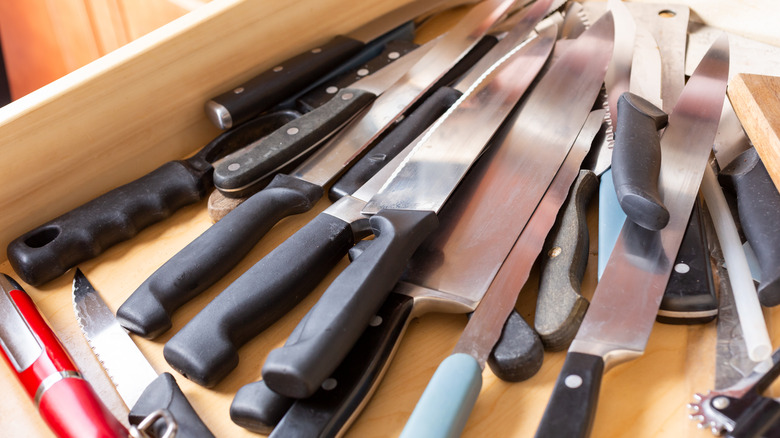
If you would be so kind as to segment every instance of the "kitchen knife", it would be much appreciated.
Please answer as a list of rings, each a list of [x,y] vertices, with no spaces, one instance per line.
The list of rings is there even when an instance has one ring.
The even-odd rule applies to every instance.
[[[129,239],[148,226],[170,216],[181,207],[194,203],[203,198],[212,184],[212,162],[224,155],[248,144],[298,116],[295,111],[280,111],[259,118],[235,130],[223,133],[215,138],[194,155],[186,160],[170,161],[148,174],[134,181],[114,189],[22,235],[10,243],[7,250],[10,263],[21,279],[32,285],[41,285],[61,275],[79,263],[97,256],[115,244]]]
[[[590,146],[590,141],[576,142],[559,169],[541,201],[490,285],[484,297],[472,315],[452,354],[440,364],[411,415],[401,435],[409,437],[421,436],[430,437],[460,436],[479,394],[482,383],[481,374],[489,354],[501,334],[501,327],[495,323],[512,311],[517,300],[517,295],[527,280],[531,269],[562,204],[566,198],[573,180],[592,177],[592,173],[577,171]],[[598,130],[604,115],[591,115],[586,122],[593,125],[583,129]]]
[[[106,372],[116,387],[118,393],[130,410],[129,419],[131,425],[139,425],[143,420],[159,410],[167,411],[169,418],[163,417],[152,423],[151,427],[156,437],[162,437],[170,426],[169,417],[175,424],[177,437],[213,437],[213,435],[198,416],[170,374],[164,373],[158,375],[129,336],[118,323],[108,307],[81,271],[77,268],[73,282],[73,306],[80,327],[87,341]]]
[[[161,294],[169,294],[173,303],[181,303],[203,291],[230,270],[275,223],[289,215],[309,211],[323,194],[323,188],[363,153],[366,148],[456,63],[504,13],[511,6],[512,0],[489,0],[476,6],[450,31],[438,39],[424,56],[411,67],[404,65],[402,59],[361,81],[375,81],[398,68],[405,72],[399,80],[376,99],[368,110],[359,116],[300,165],[290,175],[279,174],[262,190],[246,200],[175,255],[147,280]],[[144,313],[157,321],[157,327],[164,331],[170,322],[163,304],[150,302],[151,307]],[[120,308],[119,319],[127,329],[142,336],[153,337],[161,333],[154,330],[150,332],[134,322],[134,315],[122,313]],[[368,93],[356,88],[340,90],[341,95]],[[420,53],[421,47],[407,56]]]
[[[291,334],[285,346],[270,353],[263,368],[263,377],[269,388],[284,395],[300,398],[310,394],[329,376],[362,331],[390,291],[388,283],[397,280],[413,251],[436,224],[436,214],[485,144],[482,139],[493,133],[484,131],[497,121],[494,114],[481,106],[461,105],[438,121],[438,128],[416,145],[414,150],[394,175],[363,209],[363,214],[372,215],[369,220],[375,237],[368,250],[344,270]],[[609,54],[594,54],[612,39],[611,15],[578,39],[540,80],[534,90],[544,90],[530,95],[522,107],[542,105],[556,108],[556,115],[565,120],[559,108],[578,108],[570,101],[589,100],[584,111],[589,110],[597,94],[588,95],[589,79],[599,84],[604,78],[598,60],[603,57],[605,67]],[[534,181],[506,204],[524,206],[527,211],[512,216],[511,226],[522,227],[549,184],[573,139],[564,146],[550,147],[548,160],[536,161],[540,155],[533,152],[540,126],[548,126],[557,118],[546,111],[520,111],[507,140],[514,146],[495,160],[501,163],[518,163],[514,174],[521,176],[529,169],[536,169]],[[507,67],[496,69],[494,80],[484,85],[486,90],[493,92],[492,82],[503,81],[503,74],[514,73]],[[458,281],[457,272],[441,278],[444,282]],[[482,98],[483,93],[477,90],[472,99]],[[572,133],[573,138],[581,127],[581,121]],[[332,330],[338,326],[338,338],[334,338]],[[565,92],[568,87],[574,87],[571,95]],[[561,99],[560,105],[555,105],[556,97]],[[474,125],[466,125],[465,120],[471,120]],[[550,89],[561,91],[550,95]],[[457,242],[447,242],[458,248]],[[484,261],[479,257],[474,265]],[[560,72],[552,74],[559,65]]]
[[[128,432],[102,402],[88,382],[84,379],[70,356],[31,299],[17,282],[5,274],[0,274],[0,350],[3,358],[34,402],[41,416],[54,434],[62,438],[105,437],[128,437]]]
[[[312,290],[356,241],[367,234],[367,221],[359,213],[362,206],[378,188],[364,187],[368,194],[357,194],[359,201],[349,198],[334,204],[248,270],[200,312],[167,343],[164,352],[169,364],[198,383],[212,385],[235,367],[238,361],[238,348],[273,322]],[[487,54],[457,86],[467,87],[455,93],[465,92],[479,81],[480,76],[529,33],[541,14],[530,14],[528,21],[519,26],[516,35],[506,37]],[[528,71],[516,79],[518,84],[530,83],[546,58],[544,45],[530,43]],[[384,180],[378,179],[380,187]],[[355,202],[362,203],[355,208]]]
[[[328,73],[342,65],[369,45],[381,48],[389,41],[396,39],[412,39],[414,24],[411,20],[424,14],[445,2],[441,1],[414,1],[386,13],[345,35],[339,35],[322,45],[288,59],[250,79],[231,90],[214,97],[205,103],[204,109],[210,121],[220,129],[228,129],[248,120],[283,101],[316,82],[326,79]]]
[[[623,228],[579,330],[568,352],[537,432],[536,437],[588,436],[594,420],[601,378],[605,370],[641,355],[647,342],[699,186],[716,131],[728,77],[728,40],[725,35],[717,40],[687,83],[669,119],[669,123],[662,137],[661,194],[670,213],[670,223],[660,231],[647,230],[627,221]]]

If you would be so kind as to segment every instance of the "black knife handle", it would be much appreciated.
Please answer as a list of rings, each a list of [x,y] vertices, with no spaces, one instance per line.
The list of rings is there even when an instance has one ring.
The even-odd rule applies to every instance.
[[[173,377],[168,373],[163,373],[149,384],[129,413],[129,422],[133,425],[137,425],[156,410],[165,409],[169,412],[175,421],[178,428],[176,436],[184,438],[213,438],[214,436],[200,418],[183,393]],[[161,438],[167,426],[162,418],[152,424],[153,436]]]
[[[619,203],[629,219],[642,227],[652,230],[659,230],[665,227],[669,220],[669,214],[661,199],[658,187],[658,180],[661,162],[660,136],[657,131],[666,125],[668,118],[666,114],[651,103],[640,97],[627,92],[620,96],[617,106],[618,116],[612,160],[613,178]]]
[[[225,157],[214,163],[214,184],[226,197],[242,197],[257,191],[257,186],[266,183],[267,179],[287,163],[305,154],[328,138],[374,100],[377,95],[358,89],[346,88],[341,90],[328,102],[281,127],[267,136]]]
[[[271,390],[289,397],[304,398],[312,395],[333,372],[345,357],[378,310],[401,275],[411,255],[421,243],[438,225],[436,214],[431,211],[405,210],[383,210],[369,219],[375,238],[366,252],[348,266],[334,281],[315,305],[295,328],[284,346],[270,352],[263,368],[263,378]]]
[[[780,196],[755,148],[751,148],[741,154],[720,172],[722,184],[731,185],[736,195],[739,220],[746,238],[756,255],[759,262],[760,272],[760,280],[757,292],[762,305],[771,307],[780,304],[780,222],[777,217],[780,212]]]
[[[175,255],[150,276],[117,311],[117,319],[127,330],[147,338],[154,338],[171,327],[170,314],[182,305],[202,292],[217,281],[234,267],[276,223],[285,217],[310,210],[322,195],[322,187],[279,173],[266,188],[249,198],[208,229]]]
[[[333,184],[329,192],[329,198],[334,202],[342,197],[353,193],[389,162],[402,150],[420,135],[462,95],[461,91],[448,87],[442,87],[437,90],[376,145]]]
[[[709,249],[701,214],[701,199],[697,198],[675,261],[674,267],[665,290],[656,320],[661,323],[672,324],[699,324],[711,321],[717,316],[718,305],[709,253]]]
[[[353,243],[353,233],[350,224],[323,212],[267,255],[237,279],[203,309],[165,344],[164,357],[172,367],[193,381],[207,387],[212,387],[237,366],[239,358],[237,349],[280,318],[312,291],[316,286],[345,255]]]
[[[561,371],[556,382],[537,431],[534,437],[541,438],[558,438],[562,437],[573,438],[583,438],[589,436],[594,421],[602,377],[604,370],[604,363],[602,357],[574,352],[568,352]]]
[[[544,353],[543,345],[537,333],[528,324],[522,316],[513,309],[506,321],[501,335],[490,354],[487,362],[492,372],[502,380],[510,382],[518,382],[526,380],[534,376],[542,366]]]
[[[320,79],[326,73],[334,69],[364,48],[364,43],[348,37],[339,35],[323,45],[293,57],[270,69],[263,72],[244,83],[211,99],[206,104],[205,110],[214,124],[220,129],[228,129],[241,123],[274,106]],[[215,111],[215,105],[221,107],[219,111]],[[227,117],[220,112],[227,111]]]
[[[148,226],[170,216],[181,207],[196,202],[204,197],[207,189],[202,180],[203,170],[192,166],[186,161],[172,161],[165,164],[148,174],[132,182],[114,189],[22,235],[8,245],[8,258],[14,270],[26,283],[37,286],[52,280],[83,261],[93,258],[115,244],[129,239]]]
[[[230,406],[230,418],[236,424],[253,432],[268,436],[285,416],[297,400],[277,394],[268,388],[264,381],[260,380],[245,385],[238,390]],[[307,415],[305,420],[310,422],[320,417]]]
[[[560,211],[555,223],[546,240],[541,259],[539,288],[534,322],[535,328],[547,350],[560,351],[568,347],[575,335],[590,304],[580,293],[582,279],[588,262],[589,252],[589,233],[587,223],[587,208],[598,186],[598,179],[594,173],[588,170],[581,170],[571,189],[567,199]]]

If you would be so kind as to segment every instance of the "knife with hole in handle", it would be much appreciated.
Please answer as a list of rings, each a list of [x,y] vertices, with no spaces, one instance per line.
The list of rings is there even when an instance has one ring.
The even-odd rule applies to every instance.
[[[714,44],[686,85],[669,118],[669,123],[661,139],[662,159],[660,178],[661,193],[670,215],[669,225],[659,231],[647,230],[629,221],[625,223],[578,332],[571,345],[536,434],[537,437],[580,437],[589,435],[595,418],[597,401],[603,373],[615,365],[636,358],[643,353],[655,319],[710,153],[724,99],[729,67],[728,40],[723,34]]]

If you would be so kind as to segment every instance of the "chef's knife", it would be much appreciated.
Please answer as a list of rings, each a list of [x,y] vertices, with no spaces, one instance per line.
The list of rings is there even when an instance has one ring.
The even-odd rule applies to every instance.
[[[88,382],[84,379],[73,361],[29,296],[15,280],[4,274],[0,274],[0,354],[34,402],[41,416],[56,436],[63,438],[101,437],[128,437],[128,432],[102,402]]]
[[[263,379],[271,389],[288,396],[301,397],[312,393],[335,368],[378,308],[391,289],[389,285],[399,277],[411,254],[436,224],[436,214],[484,146],[492,132],[486,132],[496,121],[494,113],[481,106],[475,107],[463,104],[437,121],[438,128],[416,145],[414,150],[394,175],[363,209],[363,214],[372,215],[369,221],[376,237],[367,251],[345,269],[291,334],[285,346],[270,353],[263,368]],[[608,40],[611,45],[612,25],[611,15],[581,37],[551,68],[557,74],[546,73],[534,89],[543,91],[530,94],[523,107],[540,105],[576,109],[571,100],[591,100],[585,107],[588,111],[598,91],[588,94],[589,79],[594,75],[598,84],[604,79],[598,52]],[[527,169],[535,169],[534,181],[507,203],[523,206],[527,211],[515,212],[511,225],[522,228],[547,187],[571,144],[553,146],[544,154],[533,154],[540,126],[549,126],[557,118],[546,111],[521,111],[506,140],[515,147],[503,151],[497,161],[503,163],[517,163],[516,173],[521,179]],[[478,90],[472,95],[473,99],[495,98],[493,82],[503,83],[505,74],[512,74],[512,63],[496,70],[494,79],[485,85],[486,94]],[[441,278],[446,282],[457,281],[457,272]],[[575,88],[571,96],[564,91],[570,86]],[[609,53],[601,55],[606,65]],[[575,129],[573,136],[580,130],[581,122]],[[556,98],[560,98],[560,105],[555,105]],[[332,330],[337,327],[338,339]]]
[[[329,73],[363,50],[369,45],[381,47],[389,41],[402,38],[412,39],[414,24],[411,20],[432,10],[445,2],[440,1],[414,1],[388,12],[345,35],[336,36],[328,42],[286,60],[226,92],[214,97],[205,103],[205,112],[211,122],[220,129],[228,129],[248,120],[285,100],[314,83],[327,79]]]
[[[580,328],[569,350],[536,435],[540,437],[589,436],[595,416],[601,377],[606,369],[641,355],[645,347],[694,202],[716,131],[728,77],[728,38],[724,35],[716,41],[686,85],[670,117],[662,138],[661,193],[670,214],[669,224],[660,231],[646,230],[628,221],[624,226]]]
[[[238,363],[237,348],[268,326],[312,290],[357,240],[369,233],[366,221],[360,214],[361,203],[356,210],[354,201],[347,198],[334,204],[247,271],[210,303],[166,344],[165,357],[173,367],[199,383],[212,386]],[[466,92],[479,81],[483,73],[488,70],[529,33],[542,14],[529,13],[528,21],[518,26],[517,33],[506,37],[487,54],[460,82],[455,93]],[[544,45],[533,43],[528,46],[529,62],[526,73],[516,79],[518,86],[529,83],[536,74],[546,58]],[[378,187],[364,186],[360,199],[363,204],[374,194]],[[540,10],[548,2],[540,2]]]
[[[157,410],[166,410],[177,427],[177,437],[214,437],[198,416],[182,392],[172,376],[168,373],[157,374],[123,328],[119,325],[111,311],[81,271],[77,268],[73,282],[73,305],[77,320],[84,336],[106,372],[116,387],[118,393],[130,410],[129,417],[130,424],[137,425]],[[170,426],[169,421],[163,416],[151,425],[156,437],[161,437]]]
[[[148,284],[153,284],[159,295],[168,295],[175,306],[200,293],[235,266],[263,235],[280,220],[289,215],[309,211],[323,194],[323,188],[363,153],[365,149],[454,65],[511,6],[512,0],[489,0],[476,6],[450,31],[435,41],[429,51],[415,64],[410,67],[401,59],[360,82],[375,82],[401,68],[404,74],[378,97],[367,111],[360,115],[300,165],[290,175],[279,174],[264,189],[250,197],[180,251],[147,280]],[[119,313],[120,322],[130,330],[143,336],[154,337],[170,326],[169,318],[162,304],[150,301],[150,306],[145,313],[156,320],[155,330],[149,331],[135,321],[136,315]],[[356,95],[369,93],[354,86],[340,91],[342,96],[352,93]],[[406,56],[413,56],[421,51],[422,47]]]
[[[129,239],[148,226],[170,216],[181,207],[194,203],[203,198],[212,184],[212,162],[222,156],[248,144],[298,116],[295,111],[279,111],[256,119],[238,129],[220,134],[189,159],[167,162],[152,172],[134,181],[114,189],[22,235],[8,245],[8,258],[13,268],[24,281],[32,285],[40,285],[58,277],[79,263],[97,256],[115,244]]]

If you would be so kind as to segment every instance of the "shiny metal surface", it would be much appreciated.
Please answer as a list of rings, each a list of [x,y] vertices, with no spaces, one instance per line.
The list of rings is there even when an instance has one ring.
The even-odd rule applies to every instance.
[[[566,200],[572,183],[577,177],[582,161],[589,150],[594,137],[599,130],[604,116],[602,109],[589,114],[580,132],[545,194],[502,265],[470,319],[452,353],[465,353],[475,357],[483,370],[490,353],[501,335],[506,319],[516,303],[518,294],[527,280],[532,267],[558,214],[560,208]]]
[[[230,129],[233,125],[232,117],[227,109],[222,105],[212,100],[208,100],[205,105],[205,113],[212,124],[223,130]]]
[[[396,83],[376,99],[368,110],[361,115],[292,172],[293,176],[323,187],[335,177],[375,139],[387,128],[466,53],[494,23],[498,21],[512,4],[513,0],[486,0],[472,8],[468,14],[450,31],[443,35],[426,55],[406,72]]]
[[[73,305],[78,323],[87,341],[128,408],[132,408],[144,390],[158,375],[124,329],[119,324],[111,311],[95,289],[81,272],[77,271],[73,283]]]
[[[644,350],[656,316],[702,177],[719,119],[728,76],[729,60],[728,39],[724,35],[718,39],[687,84],[669,118],[669,123],[661,139],[662,161],[659,186],[664,202],[670,213],[669,225],[657,232],[646,230],[629,222],[624,225],[581,326],[569,350],[604,357],[606,368],[641,354]]]
[[[629,91],[644,98],[659,108],[663,108],[662,93],[662,69],[661,56],[658,45],[655,39],[648,31],[641,27],[637,27],[630,80]]]
[[[0,346],[11,361],[16,371],[20,372],[28,368],[43,353],[43,347],[28,325],[9,295],[10,291],[16,289],[4,275],[0,274]]]

